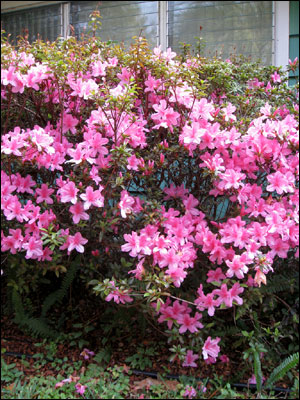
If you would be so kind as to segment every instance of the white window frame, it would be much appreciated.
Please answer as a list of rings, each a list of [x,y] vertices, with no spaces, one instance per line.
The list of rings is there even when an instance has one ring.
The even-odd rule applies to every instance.
[[[289,58],[289,1],[274,1],[274,20],[275,18],[274,25],[274,43],[275,46],[274,51],[274,57],[273,64],[276,66],[287,66]]]
[[[61,6],[61,25],[62,29],[61,34],[64,38],[67,38],[69,36],[70,32],[70,3],[62,3]]]
[[[159,16],[158,20],[159,28],[158,42],[157,45],[161,45],[162,50],[165,51],[167,50],[168,42],[168,34],[167,30],[168,16],[168,1],[159,1],[158,4],[158,10]]]
[[[284,66],[288,65],[289,53],[289,1],[273,1],[273,11],[272,54],[272,64],[276,66]],[[1,8],[5,12],[11,12],[34,7],[44,6],[61,3],[61,35],[66,38],[69,34],[70,12],[70,2],[62,1],[21,1],[11,2],[14,6],[7,8]],[[158,1],[158,41],[157,45],[161,45],[162,50],[165,51],[168,46],[168,1]]]

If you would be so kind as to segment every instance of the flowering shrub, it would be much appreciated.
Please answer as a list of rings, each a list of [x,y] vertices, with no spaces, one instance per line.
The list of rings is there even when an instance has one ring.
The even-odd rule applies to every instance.
[[[196,55],[178,56],[169,49],[165,53],[159,48],[150,51],[145,40],[138,37],[128,53],[120,46],[111,46],[94,37],[83,42],[70,37],[53,43],[20,41],[17,51],[3,39],[1,82],[2,110],[2,170],[1,174],[2,248],[9,256],[5,269],[13,259],[28,260],[28,271],[39,279],[42,273],[59,272],[58,265],[66,268],[77,253],[81,255],[81,278],[107,301],[142,305],[181,342],[194,338],[191,350],[174,345],[172,360],[182,361],[184,366],[196,367],[200,352],[208,362],[215,362],[220,352],[220,339],[206,329],[209,320],[220,310],[243,304],[243,297],[249,288],[267,283],[267,274],[276,272],[276,259],[298,256],[299,145],[297,91],[287,86],[287,78],[280,67],[264,67],[240,58],[223,61],[218,59],[208,60]],[[289,70],[297,65],[291,62]]]

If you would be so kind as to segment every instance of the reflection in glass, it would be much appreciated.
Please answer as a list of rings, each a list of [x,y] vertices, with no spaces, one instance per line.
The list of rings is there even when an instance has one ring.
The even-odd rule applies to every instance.
[[[122,41],[127,47],[132,41],[132,37],[141,35],[147,38],[151,47],[157,46],[158,36],[158,2],[154,1],[107,1],[103,2],[91,1],[75,1],[71,3],[70,23],[74,27],[76,36],[80,36],[83,33],[88,33],[89,27],[88,28],[89,15],[96,9],[100,11],[102,27],[97,33],[103,40],[111,40]]]
[[[24,35],[26,30],[28,30],[28,39],[30,43],[38,39],[38,37],[44,40],[54,41],[61,33],[61,5],[51,5],[53,6],[41,7],[32,9],[28,9],[12,13],[1,14],[1,19],[2,27],[7,33],[11,34],[10,39],[10,43],[16,44],[17,37],[20,35]]]
[[[197,43],[195,37],[201,36],[205,42],[205,47],[203,51],[203,55],[218,56],[225,58],[229,58],[231,54],[243,54],[246,56],[251,56],[253,60],[257,59],[261,59],[264,64],[272,64],[272,35],[273,29],[272,24],[273,18],[272,1],[185,1],[168,1],[168,45],[175,51],[180,51],[179,41],[191,44]],[[200,25],[202,28],[200,32]]]

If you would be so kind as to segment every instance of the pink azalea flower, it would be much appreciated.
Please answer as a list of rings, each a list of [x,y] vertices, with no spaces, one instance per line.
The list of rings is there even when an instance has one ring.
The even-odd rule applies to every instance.
[[[166,270],[166,274],[170,276],[173,280],[173,282],[176,287],[180,287],[181,283],[182,283],[187,275],[187,272],[183,269],[185,268],[177,266],[175,265],[170,265],[168,269]]]
[[[188,307],[186,303],[180,304],[178,300],[177,300],[173,303],[172,308],[172,314],[173,318],[178,320],[184,314],[190,314],[192,310]]]
[[[180,116],[180,114],[174,111],[171,107],[167,107],[167,105],[166,100],[161,100],[159,105],[155,104],[154,103],[153,107],[156,112],[154,115],[153,113],[151,117],[156,123],[157,124],[153,127],[157,129],[160,127],[170,128],[170,131],[173,132],[173,126],[177,124],[177,120]]]
[[[243,299],[238,295],[244,292],[244,288],[240,286],[240,285],[237,281],[232,287],[230,290],[230,295],[233,301],[237,301],[235,302],[239,305],[242,305],[243,303]]]
[[[36,125],[35,125],[33,130],[30,131],[30,138],[32,142],[35,146],[38,152],[45,152],[49,154],[54,154],[55,150],[53,146],[50,145],[52,145],[54,140],[52,136],[47,133],[46,133],[44,129]]]
[[[154,92],[154,90],[158,88],[161,82],[161,80],[159,79],[156,80],[152,75],[151,77],[151,73],[150,73],[147,80],[145,80],[145,87],[146,85],[145,93],[148,92]]]
[[[271,79],[272,79],[274,83],[280,83],[281,81],[280,75],[279,75],[277,71],[276,71],[271,75]]]
[[[219,299],[218,299],[220,303],[224,303],[227,307],[232,307],[232,301],[233,301],[230,290],[227,289],[227,285],[226,284],[222,284],[220,289],[214,289],[212,293],[213,293],[219,296]]]
[[[262,283],[266,285],[266,275],[260,270],[261,269],[257,267],[255,276],[254,281],[260,288],[261,284]]]
[[[234,276],[234,274],[237,278],[242,279],[244,278],[244,273],[246,273],[248,272],[248,268],[245,263],[245,260],[243,260],[242,256],[238,255],[235,255],[232,261],[226,260],[226,263],[229,268],[226,274],[226,276],[230,277],[230,278]]]
[[[205,309],[209,310],[208,311],[208,315],[210,316],[213,316],[215,312],[215,307],[218,307],[220,303],[219,300],[215,300],[214,297],[215,293],[210,293],[205,296],[204,294],[199,297],[195,300],[195,304],[197,304],[198,309],[201,311]]]
[[[27,259],[36,259],[41,256],[43,256],[42,241],[33,237],[31,237],[26,243],[25,240],[22,246],[25,250],[27,250],[25,257]]]
[[[76,133],[76,126],[79,122],[77,118],[73,117],[71,114],[67,114],[65,113],[63,117],[63,126],[62,133],[65,133],[69,131],[69,129],[71,133],[74,134]]]
[[[67,163],[81,164],[80,163],[86,158],[85,155],[86,151],[83,148],[83,146],[78,145],[77,144],[76,149],[71,149],[73,148],[68,149],[67,153],[72,157],[71,160],[67,161]]]
[[[197,396],[197,393],[195,389],[191,386],[186,386],[185,388],[185,392],[183,393],[183,397],[187,397],[187,398],[191,399]]]
[[[182,365],[184,367],[193,367],[193,368],[197,367],[197,364],[194,362],[200,357],[196,354],[194,354],[192,350],[188,350],[186,356],[185,360]]]
[[[89,220],[89,215],[85,212],[84,211],[84,207],[82,202],[77,202],[76,204],[70,207],[70,211],[73,215],[73,221],[76,225],[81,219],[84,220]]]
[[[236,117],[233,113],[236,111],[236,107],[229,103],[227,107],[222,109],[223,112],[225,117],[225,121],[236,121]]]
[[[182,143],[185,145],[189,146],[190,144],[195,145],[199,145],[202,139],[202,137],[205,133],[207,131],[201,127],[200,123],[196,122],[192,122],[192,125],[187,124],[183,127],[182,132],[179,137],[180,143]]]
[[[217,360],[215,359],[217,358],[209,356],[207,357],[209,358],[205,359],[205,363],[208,365],[213,364],[215,364]]]
[[[48,261],[52,261],[52,257],[51,256],[53,253],[53,251],[51,250],[47,247],[43,249],[43,255],[39,257],[38,256],[38,261],[43,261],[47,260]]]
[[[139,164],[140,162],[138,158],[134,155],[133,155],[129,157],[128,157],[127,161],[128,161],[127,169],[130,170],[138,171]]]
[[[172,306],[166,306],[166,304],[162,306],[161,305],[160,312],[161,314],[159,318],[158,317],[158,322],[161,323],[165,321],[167,322],[168,329],[170,330],[172,328],[174,321],[178,318],[174,318]]]
[[[82,352],[81,351],[80,356],[83,356],[86,360],[95,355],[95,353],[86,348],[84,348]]]
[[[36,189],[36,192],[38,196],[36,202],[39,203],[43,202],[44,201],[48,204],[53,204],[53,199],[50,197],[51,195],[54,191],[54,189],[49,189],[47,184],[42,184],[41,187]]]
[[[127,243],[122,245],[121,248],[121,250],[125,252],[129,252],[129,255],[133,257],[136,257],[140,249],[139,246],[139,237],[136,232],[132,232],[132,234],[124,234],[124,238],[127,242]]]
[[[163,52],[163,57],[168,61],[172,60],[175,56],[176,58],[176,53],[174,52],[172,52],[171,48],[167,48],[167,51]]]
[[[84,252],[84,247],[82,246],[88,242],[88,240],[83,237],[82,236],[80,232],[78,232],[73,236],[70,235],[68,238],[68,251],[70,252],[75,249],[79,252],[82,253]]]
[[[222,282],[220,281],[226,278],[226,277],[223,273],[220,267],[215,270],[211,270],[207,273],[208,279],[205,281],[208,283],[216,281],[217,282]]]
[[[50,223],[54,221],[56,218],[56,217],[52,211],[52,210],[49,211],[47,210],[43,213],[38,215],[38,227],[47,229]],[[36,220],[33,217],[31,221]],[[37,211],[36,209],[37,212],[39,212],[39,206]]]
[[[193,215],[199,215],[200,213],[200,211],[199,210],[195,208],[199,203],[199,202],[194,196],[190,194],[188,198],[185,200],[183,200],[183,203],[185,207],[186,211],[187,212]]]
[[[191,115],[196,121],[200,117],[204,120],[212,120],[213,118],[212,114],[214,113],[215,109],[212,103],[209,103],[206,98],[204,98],[204,97],[199,100],[195,100],[193,110]]]
[[[288,242],[284,241],[280,238],[275,238],[271,236],[270,236],[268,240],[268,243],[271,248],[270,256],[273,257],[276,255],[281,258],[287,258],[287,254],[290,248],[290,246]]]
[[[105,76],[106,74],[106,70],[107,64],[106,62],[102,62],[99,60],[91,64],[92,70],[92,76],[96,77],[101,76]]]
[[[104,198],[101,193],[102,189],[103,191],[103,186],[100,185],[98,190],[94,191],[92,187],[88,186],[85,193],[80,195],[80,199],[84,200],[84,210],[88,210],[92,205],[96,207],[103,207],[104,203]]]
[[[79,383],[78,382],[75,386],[77,393],[83,396],[84,392],[85,394],[86,386]]]
[[[198,330],[198,328],[203,328],[203,325],[199,322],[198,321],[202,316],[203,315],[197,312],[196,311],[195,317],[190,317],[190,315],[186,314],[181,315],[179,319],[178,318],[178,322],[181,326],[179,329],[179,333],[181,333],[181,334],[187,331],[188,330],[192,333],[197,332]]]
[[[122,218],[126,218],[128,213],[129,214],[132,213],[133,209],[132,207],[134,204],[134,198],[130,196],[126,190],[123,190],[121,193],[121,199],[118,205],[118,207],[121,211],[121,214]]]
[[[173,197],[176,198],[180,198],[184,199],[186,196],[188,192],[184,187],[184,184],[181,185],[177,187],[172,184],[171,184],[169,188],[164,188],[163,192],[167,194],[168,195],[164,197],[164,200],[167,200]]]
[[[252,374],[251,378],[248,379],[248,383],[251,384],[252,384],[256,385],[257,381],[256,383],[256,378],[254,374]],[[264,382],[266,378],[264,377],[262,377],[262,383]]]
[[[2,140],[1,151],[5,154],[13,154],[16,156],[21,156],[22,154],[20,150],[26,145],[26,143],[24,139],[20,133],[20,128],[16,127],[14,130],[14,133],[19,133],[18,136],[11,137],[13,136],[9,134],[7,134],[2,136]]]
[[[236,189],[243,185],[242,180],[246,178],[246,174],[235,171],[237,170],[231,169],[227,169],[224,173],[220,173],[220,175],[219,175],[222,180],[221,185],[222,183],[222,188],[227,189],[233,188]]]
[[[222,355],[219,357],[221,362],[224,363],[229,363],[230,360],[228,356],[224,354],[225,355]]]
[[[77,189],[74,182],[69,182],[62,187],[56,192],[61,195],[61,202],[66,203],[66,202],[70,202],[74,204],[76,204],[77,200],[77,194],[79,190],[80,189]]]
[[[135,278],[139,280],[143,280],[142,279],[143,274],[144,276],[145,270],[143,266],[144,261],[144,257],[137,265],[135,269],[133,270],[128,271],[128,273],[130,273],[134,274]]]
[[[108,301],[112,300],[113,299],[117,304],[121,303],[124,304],[127,302],[131,302],[134,300],[125,292],[118,289],[120,288],[116,287],[113,281],[111,281],[112,286],[115,287],[106,297],[105,300]]]
[[[27,221],[28,221],[28,218],[24,212],[24,210],[21,205],[21,204],[18,199],[17,196],[13,196],[9,198],[9,202],[6,203],[6,208],[4,208],[4,214],[7,220],[11,220],[15,218],[20,222]]]
[[[270,192],[276,191],[280,195],[284,193],[282,192],[289,193],[287,192],[293,193],[294,191],[294,177],[292,173],[283,174],[279,171],[277,171],[273,174],[271,174],[267,176],[267,178],[270,184],[266,187],[266,190]]]
[[[16,174],[16,178],[14,179],[14,183],[17,187],[17,192],[20,193],[27,193],[32,194],[34,193],[31,187],[36,185],[36,182],[33,180],[32,179],[30,175],[28,175],[25,177],[24,178],[19,175],[21,174]]]
[[[207,359],[209,355],[210,356],[214,358],[217,358],[220,348],[218,345],[220,339],[218,336],[217,338],[212,340],[210,336],[206,339],[206,340],[202,349],[202,352],[204,359]]]
[[[97,185],[98,185],[101,180],[103,180],[99,177],[98,173],[98,169],[94,166],[92,168],[91,167],[90,176]]]

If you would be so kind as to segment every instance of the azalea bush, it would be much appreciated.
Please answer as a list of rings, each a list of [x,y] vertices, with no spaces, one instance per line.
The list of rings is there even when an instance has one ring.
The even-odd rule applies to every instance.
[[[8,274],[11,266],[19,266],[20,292],[38,287],[42,276],[63,275],[76,257],[80,255],[80,278],[83,285],[106,301],[143,309],[168,332],[173,360],[194,368],[200,356],[212,364],[222,354],[220,338],[212,328],[215,315],[245,303],[248,292],[268,283],[269,276],[276,274],[277,261],[298,258],[299,145],[298,132],[298,88],[288,86],[288,72],[297,70],[297,60],[291,61],[286,70],[234,56],[229,60],[203,58],[196,54],[177,55],[170,49],[162,51],[160,47],[150,50],[145,39],[138,37],[128,50],[95,37],[78,40],[70,37],[49,44],[39,40],[30,45],[24,38],[15,49],[3,37],[1,58],[2,136],[1,146],[2,158],[1,187],[2,247],[5,257],[3,273]]]

